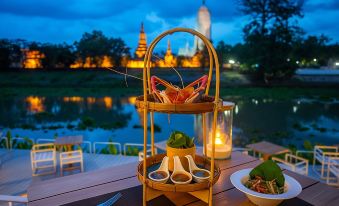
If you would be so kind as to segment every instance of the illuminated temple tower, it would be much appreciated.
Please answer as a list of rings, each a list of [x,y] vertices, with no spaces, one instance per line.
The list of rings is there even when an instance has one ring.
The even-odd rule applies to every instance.
[[[195,29],[201,33],[205,36],[210,40],[211,40],[211,16],[209,11],[205,4],[205,0],[203,0],[201,6],[198,11],[197,16],[196,22],[197,22]],[[179,48],[178,54],[182,56],[187,56],[191,57],[196,54],[198,50],[202,50],[204,46],[203,42],[197,37],[195,37],[193,47],[191,48],[189,47],[189,43],[187,42],[184,48]]]
[[[176,67],[177,65],[177,60],[176,58],[172,53],[170,42],[169,38],[168,41],[167,49],[166,53],[164,57],[164,60],[159,60],[157,63],[158,67]]]
[[[138,58],[142,58],[144,57],[147,50],[147,48],[146,35],[144,31],[144,27],[143,23],[141,23],[141,27],[140,31],[139,38],[138,46],[135,52],[136,57]]]
[[[129,59],[126,66],[129,68],[143,68],[144,64],[143,59],[146,53],[147,49],[146,35],[144,31],[144,27],[143,23],[141,23],[141,27],[139,35],[139,39],[138,46],[135,52],[135,59]]]
[[[203,0],[203,4],[202,5],[199,9],[197,17],[197,30],[205,36],[210,40],[211,40],[211,20],[210,13],[208,9],[205,5],[205,0]],[[194,47],[200,49],[198,50],[202,50],[204,46],[204,43],[197,37],[195,37],[195,40]]]
[[[42,68],[42,64],[41,60],[46,57],[45,56],[44,54],[37,50],[22,49],[23,55],[24,56],[23,63],[23,67],[27,69],[31,69]]]

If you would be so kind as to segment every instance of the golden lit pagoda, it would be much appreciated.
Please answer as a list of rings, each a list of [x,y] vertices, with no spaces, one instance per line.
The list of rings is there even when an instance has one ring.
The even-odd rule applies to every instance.
[[[146,35],[144,31],[144,27],[143,23],[141,23],[141,27],[140,31],[139,38],[138,46],[135,52],[135,59],[132,59],[127,62],[127,67],[130,68],[142,68],[144,67],[144,63],[143,59],[146,53],[147,49]]]
[[[84,63],[83,60],[80,58],[78,58],[71,66],[70,64],[70,68],[95,68],[102,67],[100,68],[108,67],[112,67],[114,66],[110,57],[106,55],[99,57],[94,57],[95,59],[98,63],[96,64],[94,63],[94,59],[90,57],[86,57]]]
[[[143,23],[141,23],[141,27],[140,31],[139,38],[138,46],[135,52],[135,56],[138,58],[143,58],[145,56],[147,49],[146,35],[144,31],[144,27]]]
[[[196,53],[190,58],[188,57],[182,60],[181,65],[182,67],[191,68],[197,68],[202,66],[201,62],[204,57],[203,54],[203,52],[199,50],[198,45],[196,47]]]
[[[177,67],[177,59],[172,53],[171,48],[170,41],[168,38],[168,44],[166,53],[164,57],[164,60],[159,60],[157,63],[158,67]]]
[[[45,56],[44,54],[37,50],[33,50],[23,49],[22,51],[24,55],[23,66],[24,68],[31,69],[42,68],[42,65],[41,60],[46,57]]]
[[[25,100],[28,104],[27,106],[27,110],[31,113],[37,113],[45,111],[45,107],[44,104],[45,98],[43,97],[31,96],[27,96]]]

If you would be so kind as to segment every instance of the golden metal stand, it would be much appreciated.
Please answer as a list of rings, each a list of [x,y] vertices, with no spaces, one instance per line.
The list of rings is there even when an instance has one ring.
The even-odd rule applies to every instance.
[[[152,188],[146,184],[147,178],[147,146],[148,124],[148,113],[150,113],[151,133],[151,153],[154,157],[154,112],[161,111],[161,112],[183,114],[202,114],[203,136],[203,146],[204,154],[206,154],[206,121],[205,112],[213,112],[212,139],[215,139],[218,107],[220,106],[219,91],[220,78],[219,69],[219,64],[217,54],[210,41],[200,33],[194,30],[185,28],[176,28],[167,31],[159,35],[150,45],[147,51],[144,59],[143,80],[143,95],[142,100],[137,100],[137,106],[139,109],[143,109],[144,133],[144,148],[143,171],[141,180],[143,184],[143,205],[146,206],[148,201],[160,196],[164,195],[171,200],[174,204],[179,205],[184,204],[185,200],[190,200],[185,203],[189,203],[193,199],[199,199],[211,206],[212,204],[213,190],[213,183],[215,183],[215,164],[214,160],[215,142],[212,140],[212,153],[210,170],[211,172],[211,178],[206,189],[200,189],[195,191],[182,189],[182,191],[164,191],[160,189],[156,189]],[[179,104],[175,105],[171,104],[165,104],[150,102],[151,92],[150,70],[151,66],[151,59],[154,48],[159,41],[166,36],[177,32],[186,32],[198,36],[205,44],[210,58],[209,63],[209,69],[207,86],[205,91],[205,95],[208,96],[211,80],[212,80],[213,66],[215,63],[215,95],[210,102],[203,103]]]

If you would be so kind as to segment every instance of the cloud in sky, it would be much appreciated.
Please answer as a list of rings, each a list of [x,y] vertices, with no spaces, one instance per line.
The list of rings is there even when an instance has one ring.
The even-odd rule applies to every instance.
[[[179,26],[192,28],[196,28],[196,18],[197,12],[202,3],[196,0],[149,0],[145,1],[135,0],[60,0],[56,1],[34,0],[27,1],[17,0],[0,0],[0,38],[20,38],[32,41],[59,43],[64,42],[71,43],[80,39],[82,34],[94,30],[101,30],[108,36],[123,38],[129,47],[135,48],[137,44],[139,31],[141,22],[144,22],[147,35],[148,43],[164,30]],[[214,43],[223,40],[227,43],[232,44],[242,41],[242,29],[246,22],[245,18],[238,12],[239,4],[239,0],[208,0],[206,4],[210,11],[212,16],[212,39]],[[330,1],[312,0],[306,0],[304,6],[304,11],[305,17],[298,22],[308,34],[316,35],[323,34],[327,35],[335,41],[339,41],[339,25],[336,20],[339,18],[339,2],[335,0]],[[188,41],[192,44],[193,38],[189,35],[179,34],[171,37],[172,45],[174,53]],[[164,50],[166,47],[166,40],[160,43],[157,49]]]

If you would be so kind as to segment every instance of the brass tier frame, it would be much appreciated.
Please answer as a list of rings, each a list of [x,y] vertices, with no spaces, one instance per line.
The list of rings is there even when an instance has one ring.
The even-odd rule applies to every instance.
[[[147,186],[157,190],[169,192],[194,192],[200,190],[204,190],[209,187],[210,182],[209,181],[203,182],[184,185],[174,184],[167,184],[156,182],[146,178],[146,184]],[[160,164],[162,160],[166,155],[167,154],[157,154],[148,158],[146,168],[148,168],[156,164]],[[211,163],[209,159],[205,157],[198,155],[195,156],[195,161],[196,163],[204,168],[209,170],[210,168]],[[141,161],[138,166],[138,174],[137,174],[139,181],[143,181],[144,176],[143,175],[143,171],[144,165],[142,161]],[[215,168],[213,180],[211,184],[213,185],[216,183],[220,176],[220,168],[216,166],[215,167]]]
[[[138,98],[136,106],[137,105],[138,109],[143,110],[143,123],[144,128],[143,132],[144,138],[144,144],[143,153],[147,154],[148,119],[148,113],[150,113],[151,139],[151,153],[153,157],[155,155],[154,144],[154,112],[159,112],[183,114],[202,114],[203,134],[203,140],[204,154],[206,154],[206,112],[213,112],[212,139],[215,139],[218,109],[221,107],[219,95],[220,75],[218,57],[216,52],[211,42],[202,34],[192,29],[184,28],[175,28],[164,32],[154,39],[147,50],[144,58],[143,81],[143,98]],[[208,79],[205,92],[205,96],[208,97],[211,83],[214,65],[215,65],[215,92],[214,97],[209,97],[213,99],[204,103],[176,104],[168,104],[155,103],[151,98],[152,93],[151,88],[151,59],[153,51],[158,42],[166,36],[178,32],[184,32],[189,33],[198,37],[203,41],[206,46],[209,56],[209,66]],[[211,177],[208,185],[208,189],[200,190],[191,193],[189,194],[202,200],[212,206],[213,188],[213,182],[215,175],[215,161],[214,157],[215,149],[215,142],[212,140],[212,156],[210,161],[211,165],[210,167]],[[168,197],[175,197],[175,193],[167,196],[165,192],[153,189],[147,185],[147,168],[143,166],[143,172],[141,180],[143,185],[143,205],[146,206],[148,201],[164,194]],[[148,158],[143,158],[143,165],[147,165]],[[161,111],[161,106],[167,107]],[[184,111],[180,111],[180,108],[184,108]],[[160,107],[154,107],[156,104]]]

